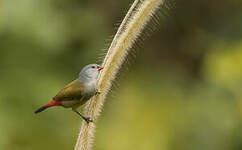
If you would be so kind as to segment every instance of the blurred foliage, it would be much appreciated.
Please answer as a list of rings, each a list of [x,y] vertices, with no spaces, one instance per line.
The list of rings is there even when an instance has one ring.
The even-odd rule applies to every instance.
[[[107,100],[104,111],[98,122],[94,148],[100,150],[129,150],[133,149],[148,150],[242,150],[242,144],[242,48],[242,0],[200,0],[194,1],[188,0],[186,1],[177,1],[175,9],[170,10],[167,17],[161,19],[156,31],[144,41],[140,42],[136,58],[130,57],[131,65],[125,65],[117,82],[112,93]],[[88,63],[101,62],[100,56],[105,54],[101,50],[108,44],[117,27],[116,23],[121,21],[132,1],[128,0],[119,1],[107,0],[101,2],[96,0],[2,0],[0,7],[0,65],[1,69],[0,80],[0,149],[9,150],[48,150],[55,149],[68,150],[73,148],[79,131],[81,120],[78,116],[68,109],[52,108],[38,115],[33,114],[35,109],[49,100],[66,84],[76,78],[81,68]]]

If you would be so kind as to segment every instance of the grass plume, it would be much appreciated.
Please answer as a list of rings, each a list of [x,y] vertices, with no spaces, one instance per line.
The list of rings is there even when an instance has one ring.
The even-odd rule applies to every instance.
[[[158,8],[163,4],[164,0],[135,0],[133,4],[127,14],[120,26],[111,44],[103,62],[104,69],[103,70],[99,77],[98,88],[101,94],[95,96],[91,99],[87,105],[85,110],[86,112],[86,116],[88,116],[95,121],[99,115],[102,109],[106,96],[110,89],[112,85],[113,80],[115,79],[116,75],[120,68],[133,45],[146,25],[150,20]],[[95,123],[91,123],[87,124],[83,121],[81,128],[77,141],[75,148],[75,150],[91,150],[94,137],[95,127]]]

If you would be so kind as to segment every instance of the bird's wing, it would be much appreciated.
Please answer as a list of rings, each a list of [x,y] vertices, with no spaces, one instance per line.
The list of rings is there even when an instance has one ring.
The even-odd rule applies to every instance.
[[[84,87],[82,86],[81,85],[78,80],[75,80],[73,81],[67,85],[59,92],[57,94],[54,98],[54,99],[62,101],[74,100],[81,99],[83,97],[83,93]]]

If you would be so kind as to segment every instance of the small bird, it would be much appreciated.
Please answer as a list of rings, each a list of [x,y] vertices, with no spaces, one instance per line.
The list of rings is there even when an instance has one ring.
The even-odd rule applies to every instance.
[[[89,64],[83,68],[79,74],[78,78],[67,85],[61,90],[57,93],[57,94],[50,102],[36,110],[35,112],[36,114],[50,107],[55,106],[62,106],[65,108],[72,108],[72,110],[83,118],[87,123],[92,122],[92,120],[88,117],[83,116],[82,114],[77,111],[78,107],[84,104],[93,96],[100,93],[97,88],[97,81],[100,71],[104,68],[99,65],[95,64]]]

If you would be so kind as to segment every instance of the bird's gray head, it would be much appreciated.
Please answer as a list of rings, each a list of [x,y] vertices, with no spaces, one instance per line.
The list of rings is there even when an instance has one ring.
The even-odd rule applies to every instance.
[[[95,64],[90,64],[86,66],[81,70],[81,72],[79,74],[78,80],[81,81],[85,81],[83,82],[90,80],[95,80],[97,79],[100,72],[100,70],[104,69],[103,68],[102,66]]]

